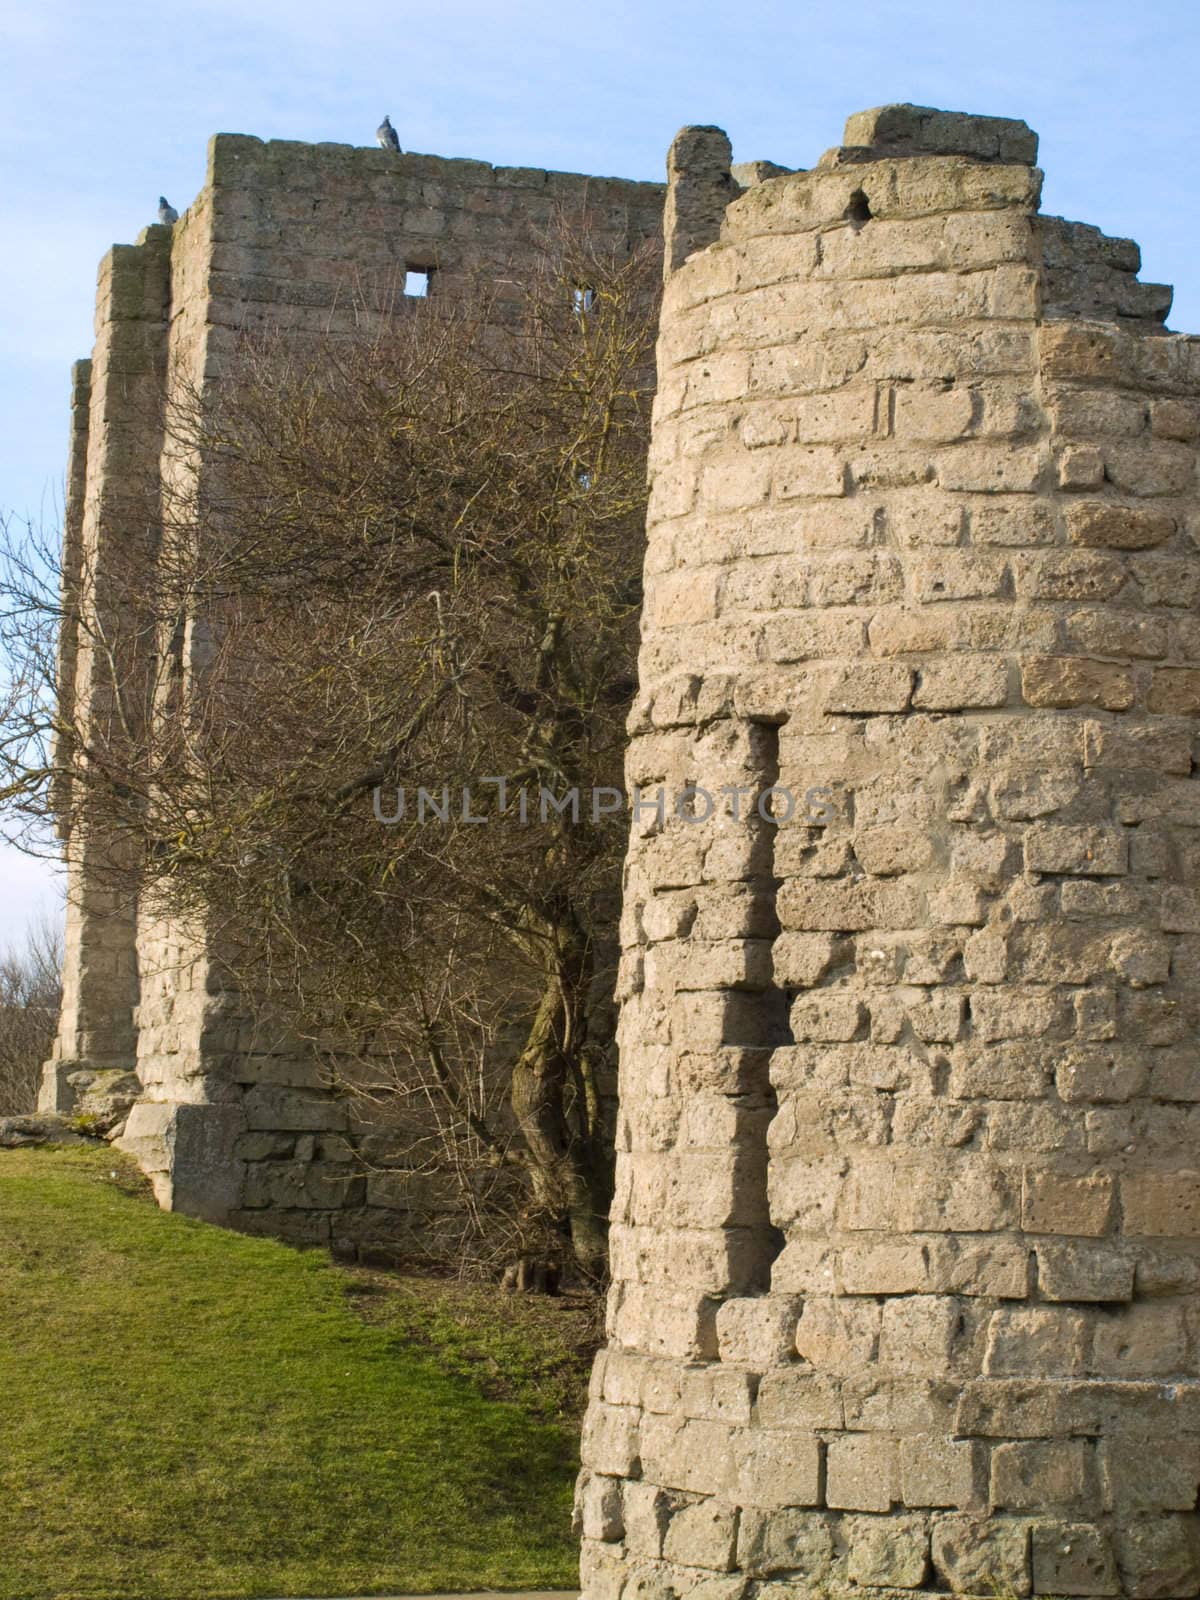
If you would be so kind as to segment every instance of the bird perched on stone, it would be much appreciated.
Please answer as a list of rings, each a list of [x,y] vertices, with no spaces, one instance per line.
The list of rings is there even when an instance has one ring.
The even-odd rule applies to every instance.
[[[165,197],[160,195],[158,205],[158,218],[160,223],[170,225],[178,221],[178,212],[170,204]]]
[[[397,134],[390,121],[390,116],[386,115],[376,131],[377,142],[381,148],[400,153],[401,149]]]

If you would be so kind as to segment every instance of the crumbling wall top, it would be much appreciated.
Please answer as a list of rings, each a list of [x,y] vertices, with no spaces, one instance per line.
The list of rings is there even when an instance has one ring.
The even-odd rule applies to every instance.
[[[851,150],[861,150],[865,158],[874,159],[882,155],[963,155],[979,160],[1034,165],[1037,159],[1038,135],[1022,120],[966,114],[907,104],[893,104],[852,114],[845,123],[843,157]]]

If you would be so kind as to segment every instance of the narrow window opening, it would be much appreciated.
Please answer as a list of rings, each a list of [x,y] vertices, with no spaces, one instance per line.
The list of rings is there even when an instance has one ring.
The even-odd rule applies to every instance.
[[[576,316],[582,318],[593,310],[596,299],[596,292],[593,288],[584,286],[577,286],[572,289],[572,305]]]
[[[872,213],[865,193],[860,189],[853,193],[844,214],[845,218],[857,227],[862,226],[872,218]]]
[[[406,268],[404,293],[407,298],[426,298],[430,291],[432,275],[432,268]]]

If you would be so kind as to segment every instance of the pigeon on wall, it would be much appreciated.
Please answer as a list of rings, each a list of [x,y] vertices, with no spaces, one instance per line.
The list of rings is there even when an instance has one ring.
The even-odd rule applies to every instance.
[[[160,195],[158,206],[158,218],[160,223],[170,225],[178,221],[178,212],[170,204],[165,197]]]
[[[397,134],[390,121],[390,116],[386,115],[376,131],[377,141],[380,147],[399,153],[401,149]]]

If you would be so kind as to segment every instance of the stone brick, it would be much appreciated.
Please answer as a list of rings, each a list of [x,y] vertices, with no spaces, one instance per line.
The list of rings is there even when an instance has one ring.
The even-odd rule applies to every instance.
[[[951,1365],[951,1355],[960,1320],[960,1304],[952,1297],[916,1295],[886,1300],[883,1306],[878,1360],[881,1366],[898,1371],[931,1376],[944,1374]]]
[[[1105,1441],[1100,1449],[1101,1479],[1105,1507],[1125,1515],[1170,1510],[1194,1512],[1200,1483],[1200,1440],[1123,1437]]]
[[[657,1559],[661,1557],[665,1535],[673,1511],[680,1498],[670,1494],[653,1484],[636,1481],[626,1481],[623,1486],[622,1516],[625,1546],[631,1554]]]
[[[821,1443],[813,1433],[787,1430],[740,1433],[734,1444],[734,1498],[740,1506],[765,1508],[817,1506],[821,1504]]]
[[[1104,1246],[1038,1241],[1036,1249],[1039,1291],[1044,1299],[1054,1302],[1122,1302],[1132,1299],[1134,1283],[1134,1263],[1130,1256]]]
[[[1115,1187],[1112,1178],[1104,1174],[1073,1176],[1050,1170],[1030,1169],[1024,1171],[1021,1226],[1027,1233],[1099,1236],[1108,1231],[1112,1217]]]
[[[1147,697],[1147,710],[1158,714],[1195,716],[1200,714],[1200,668],[1168,668],[1156,669]]]
[[[973,1441],[947,1439],[937,1435],[917,1436],[900,1440],[901,1498],[906,1506],[967,1508],[981,1501],[981,1473],[984,1459],[980,1447]]]
[[[1200,1590],[1200,1538],[1194,1514],[1186,1517],[1139,1519],[1115,1530],[1115,1543],[1119,1568],[1128,1594],[1143,1600],[1188,1600]]]
[[[995,1509],[1022,1512],[1086,1510],[1091,1501],[1092,1488],[1088,1460],[1088,1446],[1081,1440],[1065,1441],[1026,1441],[998,1444],[993,1451],[991,1465],[990,1504]],[[1045,1579],[1039,1572],[1035,1555],[1034,1588],[1048,1593]]]
[[[776,452],[772,462],[774,491],[777,499],[784,500],[813,496],[839,496],[845,493],[845,467],[838,453],[827,448],[794,446]]]
[[[1009,692],[1008,664],[1002,657],[963,656],[944,662],[922,667],[913,696],[913,705],[921,709],[938,710],[997,707],[1007,703]]]
[[[1128,669],[1105,662],[1083,657],[1044,657],[1028,657],[1022,664],[1022,682],[1024,698],[1030,706],[1068,708],[1092,704],[1110,711],[1126,710],[1133,704],[1134,692],[1132,677]]]
[[[1133,1237],[1190,1238],[1200,1237],[1200,1172],[1193,1170],[1131,1173],[1122,1178],[1120,1187],[1124,1234]]]
[[[819,1583],[829,1574],[834,1558],[832,1519],[821,1513],[786,1508],[768,1513],[751,1510],[743,1510],[739,1531],[737,1558],[739,1567],[748,1573],[769,1575],[778,1571],[801,1576],[810,1582]]]
[[[640,1414],[636,1408],[593,1403],[586,1419],[581,1450],[583,1461],[593,1472],[617,1478],[631,1477],[638,1459],[638,1433]]]
[[[707,1499],[696,1503],[682,1506],[670,1519],[664,1542],[663,1554],[666,1560],[718,1571],[730,1571],[735,1565],[738,1514],[735,1508],[714,1499]]]
[[[797,1326],[796,1347],[798,1354],[819,1370],[833,1375],[856,1372],[875,1356],[880,1324],[880,1309],[875,1303],[841,1302],[835,1299],[814,1297],[807,1300]]]
[[[1025,863],[1027,870],[1037,872],[1100,875],[1123,874],[1127,869],[1128,844],[1126,836],[1121,829],[1092,827],[1071,827],[1048,824],[1034,824],[1025,835]]]
[[[1083,1372],[1086,1357],[1087,1321],[1081,1314],[1056,1307],[1022,1307],[995,1311],[990,1319],[984,1369],[987,1374],[1073,1375]]]
[[[840,1383],[810,1370],[775,1370],[764,1374],[757,1393],[757,1420],[764,1428],[841,1429],[845,1423]]]
[[[619,1541],[624,1534],[622,1479],[614,1477],[604,1477],[583,1473],[576,1491],[576,1511],[577,1531],[582,1537],[605,1542]]]
[[[1182,1310],[1169,1302],[1157,1301],[1125,1306],[1096,1321],[1090,1367],[1096,1373],[1121,1377],[1184,1376],[1189,1368],[1189,1340]]]
[[[837,713],[878,713],[903,711],[907,707],[912,689],[912,671],[899,665],[864,663],[843,668],[827,693],[826,704],[828,710]]]
[[[788,1296],[771,1295],[755,1299],[737,1298],[726,1301],[717,1312],[716,1327],[721,1361],[747,1365],[760,1371],[791,1359],[795,1350],[795,1330],[801,1304]]]
[[[997,1591],[1023,1597],[1030,1593],[1029,1535],[1027,1523],[1019,1519],[937,1518],[932,1525],[932,1558],[936,1576],[957,1594],[977,1595]]]
[[[900,1500],[899,1461],[897,1442],[893,1439],[869,1434],[845,1434],[831,1440],[827,1447],[826,1466],[826,1503],[830,1508],[880,1512],[889,1511],[894,1501]]]
[[[1109,1536],[1105,1530],[1086,1523],[1045,1523],[1035,1523],[1032,1532],[1032,1573],[1035,1592],[1049,1595],[1101,1597],[1120,1594],[1120,1584]]]
[[[849,1547],[848,1574],[857,1584],[914,1591],[923,1585],[928,1571],[929,1532],[925,1521],[922,1517],[896,1516],[892,1517],[856,1517],[846,1519],[845,1527]]]
[[[1079,502],[1065,507],[1064,516],[1069,538],[1079,545],[1125,550],[1139,550],[1160,546],[1172,537],[1176,526],[1174,517],[1157,510],[1127,506],[1105,501]]]

